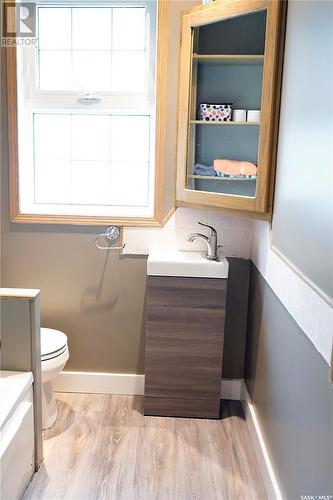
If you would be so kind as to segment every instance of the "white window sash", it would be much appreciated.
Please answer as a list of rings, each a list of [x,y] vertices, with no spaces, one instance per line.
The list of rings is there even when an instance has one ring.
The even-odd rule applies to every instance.
[[[149,71],[147,93],[119,92],[97,92],[101,102],[97,104],[87,105],[78,102],[78,97],[84,93],[79,91],[48,91],[36,89],[36,62],[35,49],[25,47],[17,49],[18,73],[18,103],[19,143],[19,186],[20,212],[30,214],[70,215],[130,217],[152,217],[154,213],[155,153],[155,73],[156,7],[153,2],[140,0],[136,2],[125,0],[120,1],[101,0],[95,3],[84,0],[72,0],[69,6],[102,7],[129,7],[142,6],[146,7],[146,19],[149,27],[147,49],[148,65]],[[148,189],[148,206],[87,205],[61,204],[48,204],[34,203],[34,185],[33,118],[34,113],[79,114],[146,115],[150,117],[150,147]],[[67,2],[55,0],[51,1],[43,0],[37,0],[37,6],[62,7],[68,6]]]

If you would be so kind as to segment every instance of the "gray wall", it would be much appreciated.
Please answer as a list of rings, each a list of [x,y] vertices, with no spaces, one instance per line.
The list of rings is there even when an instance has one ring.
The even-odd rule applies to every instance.
[[[328,295],[333,297],[333,99],[333,1],[310,1],[290,0],[288,4],[288,10],[281,113],[278,152],[278,162],[272,235],[274,245],[311,280]]]
[[[246,381],[250,396],[255,407],[282,494],[286,500],[299,500],[302,495],[333,495],[333,477],[332,473],[333,455],[333,390],[328,381],[328,366],[267,284],[256,268],[252,266],[251,272],[246,359]]]

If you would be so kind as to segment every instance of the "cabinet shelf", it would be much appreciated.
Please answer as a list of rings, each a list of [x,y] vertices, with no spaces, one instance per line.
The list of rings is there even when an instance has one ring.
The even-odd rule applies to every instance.
[[[202,175],[188,174],[188,178],[195,179],[209,180],[220,181],[240,181],[247,182],[252,181],[250,182],[256,181],[256,177],[250,178],[246,178],[238,176],[230,177],[209,176]]]
[[[213,64],[263,64],[264,60],[264,55],[233,55],[225,54],[227,55],[219,54],[206,54],[204,55],[193,53],[193,60],[194,60],[200,63]]]
[[[190,124],[195,125],[204,125],[229,126],[260,126],[260,122],[240,122],[232,121],[218,122],[199,120],[190,120]]]

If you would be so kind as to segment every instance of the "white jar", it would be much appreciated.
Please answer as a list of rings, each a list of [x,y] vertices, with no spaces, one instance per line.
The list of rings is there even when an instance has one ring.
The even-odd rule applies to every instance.
[[[260,123],[261,113],[261,111],[259,110],[247,110],[247,122],[256,123]]]
[[[232,113],[232,121],[239,122],[246,122],[246,110],[238,109],[234,109]]]

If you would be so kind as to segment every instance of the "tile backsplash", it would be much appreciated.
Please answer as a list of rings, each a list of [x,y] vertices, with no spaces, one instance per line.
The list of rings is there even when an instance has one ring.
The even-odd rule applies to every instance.
[[[228,257],[250,258],[252,242],[252,231],[253,221],[249,219],[236,216],[225,215],[217,211],[208,211],[196,209],[182,208],[178,208],[164,228],[124,228],[124,232],[123,239],[126,244],[123,254],[129,254],[146,255],[152,250],[169,250],[173,249],[184,250],[206,250],[205,243],[199,240],[191,243],[186,240],[187,236],[192,232],[202,232],[206,234],[208,230],[199,226],[196,221],[198,221],[211,225],[218,231],[218,243],[223,245],[223,253]]]

